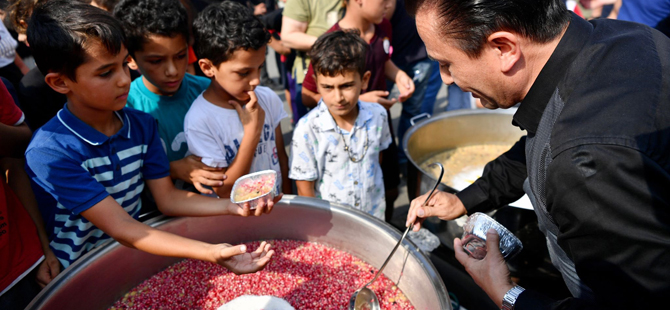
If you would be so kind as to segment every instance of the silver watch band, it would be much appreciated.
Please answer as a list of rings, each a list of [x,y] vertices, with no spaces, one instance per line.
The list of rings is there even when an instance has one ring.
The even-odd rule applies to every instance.
[[[503,298],[501,310],[513,310],[515,305],[515,303],[519,295],[525,290],[523,287],[517,285],[507,291]]]

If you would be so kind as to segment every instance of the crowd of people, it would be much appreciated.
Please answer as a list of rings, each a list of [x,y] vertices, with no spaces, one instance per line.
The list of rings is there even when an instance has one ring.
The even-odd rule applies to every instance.
[[[242,245],[210,244],[153,229],[140,221],[140,215],[155,211],[172,216],[260,216],[271,211],[282,195],[261,201],[256,209],[230,202],[234,181],[250,173],[271,169],[277,173],[276,192],[314,197],[350,206],[385,221],[391,219],[400,181],[399,165],[407,160],[397,147],[415,115],[432,112],[442,80],[449,85],[447,110],[472,107],[505,108],[521,104],[514,122],[530,134],[486,168],[485,176],[457,195],[439,192],[423,207],[424,196],[412,202],[407,225],[433,215],[448,220],[467,213],[492,210],[516,199],[526,191],[531,197],[551,253],[575,298],[557,302],[511,283],[502,258],[493,253],[480,262],[467,257],[455,241],[456,257],[497,305],[504,308],[519,298],[520,308],[612,306],[608,299],[623,292],[610,284],[635,279],[628,288],[652,302],[668,290],[668,241],[667,197],[655,187],[668,185],[667,118],[668,38],[646,26],[597,20],[589,23],[569,11],[562,0],[542,0],[522,10],[518,4],[502,1],[396,0],[290,0],[286,1],[142,0],[98,1],[74,0],[12,0],[5,11],[11,27],[0,26],[0,77],[0,161],[4,180],[0,186],[0,309],[23,309],[50,280],[92,249],[113,239],[126,246],[157,255],[200,259],[221,265],[238,274],[261,270],[275,253],[265,242],[252,253]],[[641,102],[641,98],[657,110],[640,109],[638,118],[656,125],[657,130],[603,131],[616,129],[616,115],[631,113],[623,99]],[[625,220],[636,216],[619,208],[595,229],[591,217],[597,213],[575,207],[642,203],[642,215],[634,226]],[[290,111],[286,111],[275,82],[267,77],[268,46],[280,55],[280,77]],[[593,246],[608,233],[637,244],[636,251],[610,254],[605,246]],[[19,55],[17,40],[28,45],[36,66],[30,69]],[[280,122],[290,116],[294,127],[291,145],[286,144]],[[627,76],[642,93],[611,89]],[[392,127],[390,108],[396,104],[403,104],[398,129]],[[621,175],[599,166],[617,162],[610,154],[619,154]],[[618,185],[637,192],[624,196],[610,180],[624,180]],[[581,1],[590,8],[616,1]],[[657,5],[660,16],[670,16],[670,6]],[[655,61],[636,63],[634,55],[644,55]],[[574,84],[586,75],[594,86]],[[596,278],[608,272],[610,285]],[[593,45],[584,59],[574,56]],[[490,235],[489,248],[496,248],[496,236]],[[607,189],[600,194],[591,191],[591,185]],[[640,273],[645,263],[659,262]],[[654,21],[662,31],[665,18]],[[645,158],[636,166],[640,153]]]

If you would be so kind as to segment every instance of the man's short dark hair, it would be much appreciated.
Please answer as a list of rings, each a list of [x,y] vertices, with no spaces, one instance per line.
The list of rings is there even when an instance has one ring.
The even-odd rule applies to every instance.
[[[511,31],[519,34],[537,43],[546,43],[558,37],[571,19],[571,15],[565,5],[563,0],[406,0],[408,12],[414,14],[419,10],[427,9],[434,10],[437,14],[438,20],[434,21],[435,25],[441,25],[441,31],[447,37],[455,39],[459,42],[460,49],[473,58],[478,57],[489,35],[497,31]]]
[[[193,29],[195,39],[194,50],[199,58],[207,58],[216,66],[225,61],[238,49],[251,50],[257,50],[263,47],[270,39],[270,34],[264,27],[260,20],[252,14],[249,9],[238,3],[230,1],[225,1],[218,4],[213,4],[204,9],[197,17],[194,22]]]
[[[144,46],[148,41],[149,36],[154,35],[173,38],[181,34],[188,45],[189,39],[189,33],[188,16],[186,10],[179,0],[121,0],[115,7],[114,12],[114,16],[121,21],[125,31],[126,37],[126,45],[132,56],[137,51],[142,51]]]
[[[76,81],[76,69],[86,61],[86,50],[92,42],[100,42],[110,54],[116,55],[121,51],[125,38],[121,23],[104,10],[73,0],[52,0],[40,5],[36,6],[30,19],[27,31],[27,36],[36,63],[40,71],[44,74],[52,72],[62,73],[71,80]]]
[[[366,70],[366,56],[369,46],[360,36],[358,30],[339,30],[324,34],[318,38],[310,50],[309,55],[315,75],[320,75],[332,77],[349,72],[358,72],[362,78]]]

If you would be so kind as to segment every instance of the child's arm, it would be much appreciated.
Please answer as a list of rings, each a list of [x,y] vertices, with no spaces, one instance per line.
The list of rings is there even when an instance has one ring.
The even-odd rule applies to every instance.
[[[404,102],[406,100],[411,97],[415,89],[415,86],[412,79],[405,72],[401,70],[395,65],[391,59],[388,59],[385,64],[385,75],[388,80],[395,82],[397,86],[400,93],[399,100],[400,102]]]
[[[205,194],[211,194],[214,192],[202,186],[218,187],[223,185],[223,181],[226,177],[222,168],[209,167],[201,162],[201,158],[193,155],[190,155],[182,159],[170,162],[170,177],[173,179],[179,179],[194,185],[199,192]]]
[[[367,102],[378,103],[388,110],[398,101],[394,98],[390,99],[386,99],[390,92],[387,91],[375,90],[373,91],[365,92],[359,96],[359,100]]]
[[[223,186],[213,188],[220,198],[229,198],[234,182],[239,178],[249,173],[260,138],[265,120],[265,112],[258,103],[258,100],[254,91],[248,92],[250,100],[243,108],[237,101],[230,101],[229,103],[234,106],[239,116],[244,128],[244,134],[238,151],[233,161],[228,167],[223,170],[227,177],[223,182]]]
[[[234,215],[247,216],[251,214],[248,203],[241,207],[233,203],[228,199],[219,199],[203,196],[192,192],[176,189],[168,176],[163,178],[146,180],[146,183],[152,193],[156,193],[154,197],[159,210],[164,214],[170,216],[203,216],[226,215]],[[272,200],[260,200],[254,215],[258,216],[264,213],[270,213],[275,203],[281,199],[281,195]]]
[[[310,181],[296,180],[296,186],[298,191],[298,195],[300,196],[311,197],[315,197],[315,191],[314,189],[315,181]]]
[[[312,108],[316,107],[322,96],[318,93],[312,92],[312,91],[308,89],[303,87],[302,90],[302,104],[308,108]]]
[[[275,130],[275,134],[277,153],[281,172],[282,176],[282,192],[286,194],[292,194],[292,186],[289,178],[288,177],[289,172],[288,165],[288,156],[285,149],[281,125],[278,125]]]
[[[0,123],[0,144],[0,156],[20,156],[24,153],[33,133],[25,122],[16,126],[7,125]]]
[[[25,63],[21,57],[17,52],[15,58],[14,62],[15,64],[20,70],[23,75],[27,74],[30,70],[30,69]]]
[[[97,227],[123,245],[156,255],[197,259],[219,264],[238,274],[255,272],[263,268],[269,261],[274,252],[268,244],[261,244],[258,250],[251,253],[246,253],[246,245],[234,246],[226,244],[211,244],[186,238],[159,230],[139,222],[131,217],[110,195],[80,214]],[[170,182],[169,178],[165,178],[166,182]]]
[[[60,263],[55,255],[51,250],[49,244],[49,240],[41,214],[31,187],[29,178],[24,170],[25,160],[17,158],[5,158],[0,159],[3,173],[6,173],[8,186],[12,189],[32,220],[35,225],[45,258],[39,266],[35,275],[38,283],[42,288],[52,281],[60,272]]]

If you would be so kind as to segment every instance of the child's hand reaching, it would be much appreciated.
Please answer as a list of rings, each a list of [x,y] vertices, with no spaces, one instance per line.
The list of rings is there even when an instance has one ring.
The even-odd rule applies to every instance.
[[[252,133],[256,135],[260,135],[264,124],[265,115],[264,111],[258,103],[258,100],[254,91],[248,91],[250,98],[249,102],[243,107],[237,102],[232,100],[228,102],[234,107],[238,114],[243,125],[245,133],[246,134]]]
[[[240,274],[252,273],[262,269],[269,263],[271,257],[274,253],[274,251],[270,250],[271,245],[263,241],[256,251],[249,253],[245,252],[247,251],[246,245],[241,245],[233,246],[229,244],[222,244],[214,245],[213,247],[215,262],[220,265],[239,275]]]

